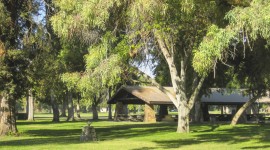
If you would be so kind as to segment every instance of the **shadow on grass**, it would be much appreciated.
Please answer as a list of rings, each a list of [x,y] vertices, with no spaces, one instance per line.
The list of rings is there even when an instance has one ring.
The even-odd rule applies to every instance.
[[[193,145],[209,142],[213,143],[220,143],[237,144],[249,141],[256,139],[256,143],[258,140],[258,147],[256,144],[251,146],[243,145],[241,149],[259,149],[270,148],[268,144],[270,141],[270,125],[265,125],[261,126],[257,125],[241,125],[234,128],[231,128],[225,125],[215,126],[214,127],[208,124],[201,124],[191,125],[192,133],[188,134],[180,134],[174,133],[176,130],[176,123],[156,123],[152,124],[136,123],[132,124],[114,123],[112,125],[104,123],[104,127],[102,121],[98,121],[97,124],[94,124],[98,137],[99,141],[108,141],[118,139],[124,139],[146,137],[147,141],[156,143],[157,147],[141,147],[132,150],[144,149],[149,150],[158,148],[162,149],[166,149],[181,148],[182,146]],[[62,122],[58,124],[63,124],[62,129],[55,128],[51,129],[45,128],[47,126],[53,125],[55,123],[43,121],[41,122],[19,122],[18,125],[26,125],[30,124],[37,125],[46,125],[43,129],[34,129],[29,128],[23,132],[31,137],[28,139],[4,141],[0,141],[0,145],[11,146],[30,146],[45,144],[61,144],[65,145],[72,144],[77,144],[82,143],[78,140],[80,139],[81,128],[79,128],[80,124],[75,125],[79,127],[76,127],[69,129],[63,128],[64,124],[69,125],[75,122]],[[164,135],[169,133],[168,140],[157,136]],[[84,122],[78,122],[85,125]]]
[[[149,136],[154,135],[154,134],[159,132],[162,133],[175,132],[176,128],[175,123],[159,123],[155,124],[135,124],[119,125],[108,127],[102,127],[96,128],[96,132],[98,133],[98,137],[99,136],[101,141],[108,140],[117,139],[122,138],[120,139],[135,138]]]
[[[270,148],[270,145],[265,145],[263,146],[256,146],[244,147],[241,149],[263,149]]]
[[[19,122],[18,125],[45,125],[43,129],[33,129],[29,128],[22,133],[30,137],[29,139],[25,139],[5,141],[0,141],[0,145],[11,146],[33,146],[43,144],[64,144],[62,145],[71,144],[77,144],[81,143],[80,140],[81,128],[75,129],[49,129],[45,127],[56,124],[64,124],[60,126],[69,125],[75,122],[67,122],[53,123],[49,121],[40,121],[38,122]],[[124,139],[131,138],[136,138],[151,135],[156,132],[175,132],[175,124],[143,124],[145,123],[139,124],[121,124],[120,122],[118,126],[117,123],[111,126],[94,126],[96,130],[99,140],[102,141],[112,140],[122,138],[120,139],[126,138]],[[98,121],[99,123],[104,121]],[[85,122],[79,122],[84,123]]]
[[[192,138],[180,138],[173,140],[161,140],[153,141],[160,147],[158,148],[166,149],[181,148],[179,147],[190,145],[194,145],[206,142],[223,143],[227,143],[228,145],[233,144],[237,144],[242,143],[256,139],[257,143],[261,146],[256,146],[256,144],[253,146],[246,146],[245,148],[243,144],[242,150],[243,149],[259,149],[270,148],[270,145],[261,145],[264,144],[268,144],[270,141],[270,125],[262,126],[257,125],[251,126],[253,125],[249,126],[238,126],[233,128],[219,129],[216,127],[212,128],[214,127],[208,126],[212,129],[203,130],[205,131],[194,132],[195,136],[194,134]],[[213,130],[217,129],[216,131]],[[184,134],[181,135],[185,136]]]
[[[42,145],[59,144],[67,145],[72,144],[76,144],[80,143],[78,136],[71,136],[69,137],[59,137],[41,138],[34,138],[24,139],[8,141],[0,141],[0,145],[7,146],[29,146]]]
[[[58,122],[46,121],[48,120],[44,121],[40,121],[40,120],[38,121],[29,121],[17,122],[17,125],[45,125],[60,124],[65,124],[69,123],[72,124],[78,122],[76,123],[81,122],[85,122],[86,124],[87,120],[83,120],[71,121],[62,121]]]
[[[140,147],[142,148],[131,149],[134,150],[153,150],[157,148],[154,147]]]
[[[51,137],[64,137],[73,136],[77,136],[77,139],[79,139],[81,131],[81,129],[74,129],[58,130],[53,130],[45,129],[41,129],[39,130],[30,130],[26,132],[28,135],[33,136]]]

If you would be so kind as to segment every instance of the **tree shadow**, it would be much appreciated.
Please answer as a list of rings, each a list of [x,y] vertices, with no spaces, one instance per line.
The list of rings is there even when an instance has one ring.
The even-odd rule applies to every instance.
[[[126,138],[142,137],[152,135],[157,132],[175,132],[176,128],[175,124],[169,123],[155,123],[151,124],[134,124],[118,125],[107,127],[100,127],[96,128],[96,130],[98,134],[99,139],[103,141],[105,140],[109,140],[123,138],[128,139]]]
[[[241,143],[253,140],[259,133],[260,137],[259,138],[257,137],[258,142],[256,143],[260,144],[265,143],[265,144],[270,142],[270,132],[269,125],[264,127],[262,127],[258,125],[250,126],[236,127],[228,129],[218,129],[218,126],[215,126],[214,131],[212,126],[211,125],[208,126],[212,129],[207,129],[203,131],[195,132],[195,136],[194,134],[192,139],[182,139],[155,141],[153,142],[157,143],[160,148],[164,149],[168,149],[179,148],[183,146],[201,144],[199,143],[208,142],[223,143],[234,144]],[[262,146],[256,146],[244,147],[241,149],[258,149],[269,148],[270,146],[270,145],[266,145]]]
[[[8,141],[0,141],[0,145],[9,146],[29,146],[40,145],[57,144],[62,144],[66,145],[73,144],[78,144],[80,143],[79,138],[78,136],[61,137],[57,136],[59,137],[42,138],[36,138],[24,139]]]
[[[157,148],[154,147],[140,147],[142,148],[131,149],[134,150],[153,150]]]
[[[242,149],[257,149],[270,148],[270,145],[265,145],[270,142],[270,125],[241,125],[236,127],[222,126],[218,125],[214,126],[210,124],[196,124],[191,125],[191,132],[189,135],[185,134],[180,134],[174,133],[177,127],[176,123],[152,123],[154,124],[136,123],[132,124],[128,123],[118,123],[111,124],[101,123],[104,121],[98,121],[97,123],[92,125],[95,127],[96,131],[99,141],[107,141],[120,139],[124,139],[145,137],[149,136],[148,141],[156,143],[158,147],[141,147],[133,150],[142,149],[147,149],[149,150],[158,148],[163,149],[171,149],[180,148],[184,146],[200,144],[206,142],[222,143],[235,144],[240,143],[247,142],[256,138],[256,141],[258,141],[258,145],[250,146],[245,145],[246,147],[243,146]],[[79,128],[66,129],[61,127],[63,129],[51,129],[45,127],[55,123],[49,122],[42,121],[42,122],[20,122],[17,124],[22,125],[32,124],[37,125],[45,125],[44,129],[32,129],[30,128],[24,131],[23,134],[30,135],[29,139],[14,140],[8,141],[0,141],[0,145],[11,146],[23,146],[47,144],[77,144],[81,143],[80,140],[81,128],[78,127],[85,122],[79,122],[75,125]],[[159,137],[155,138],[155,133],[165,134],[172,133],[175,138],[162,139]],[[75,123],[73,122],[62,122],[59,124],[67,125]],[[261,143],[266,144],[261,146]]]
[[[256,146],[244,147],[240,149],[263,149],[270,148],[270,145],[266,145],[262,146]]]
[[[41,129],[39,130],[29,130],[25,132],[27,135],[34,136],[51,137],[64,137],[73,136],[77,136],[78,138],[78,140],[81,133],[81,129],[69,129],[61,130],[57,129],[55,130],[45,129]]]
[[[34,138],[16,140],[6,141],[0,141],[0,145],[11,146],[31,146],[43,144],[76,144],[81,143],[80,140],[81,128],[75,129],[50,129],[47,128],[43,129],[29,129],[24,131],[23,134]],[[151,135],[155,132],[173,132],[176,130],[175,123],[171,124],[165,123],[166,124],[160,123],[146,124],[142,123],[142,124],[123,124],[108,126],[94,126],[96,130],[99,142],[100,141],[113,140],[123,138],[127,139],[130,138],[146,136]],[[19,122],[19,125],[43,125],[48,126],[55,123],[49,122],[41,121],[43,122]],[[61,122],[64,124],[75,123],[73,122]],[[97,122],[102,122],[101,120]]]

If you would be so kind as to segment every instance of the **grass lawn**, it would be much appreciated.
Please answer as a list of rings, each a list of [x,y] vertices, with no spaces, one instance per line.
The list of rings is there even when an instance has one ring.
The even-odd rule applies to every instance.
[[[86,149],[101,150],[125,150],[127,149],[134,150],[171,149],[182,149],[186,150],[195,149],[207,150],[212,149],[218,150],[229,149],[270,149],[270,125],[259,125],[255,124],[251,125],[240,125],[236,127],[232,127],[226,124],[213,126],[208,124],[195,124],[191,125],[191,133],[187,134],[181,134],[175,133],[177,124],[176,122],[168,123],[155,123],[153,124],[129,122],[114,122],[106,120],[102,120],[92,123],[96,130],[99,140],[96,142],[80,142],[80,138],[81,128],[86,125],[86,121],[68,122],[63,121],[59,123],[51,123],[50,114],[38,114],[36,120],[32,122],[26,121],[18,121],[18,128],[21,136],[16,137],[12,136],[0,137],[0,149],[25,150],[29,150],[48,149],[52,150],[57,149],[69,149],[82,150]],[[86,115],[83,117],[90,117]]]

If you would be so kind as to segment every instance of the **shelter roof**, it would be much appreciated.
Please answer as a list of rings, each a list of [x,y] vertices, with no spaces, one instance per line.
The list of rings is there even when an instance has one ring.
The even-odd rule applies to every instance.
[[[173,104],[169,97],[163,92],[158,88],[154,86],[122,86],[116,93],[108,102],[108,104],[114,104],[118,101],[122,102],[125,104],[142,104],[146,103],[151,104]],[[207,95],[202,96],[201,101],[201,102],[211,104],[225,104],[223,105],[239,104],[247,102],[251,97],[243,94],[243,90],[229,90],[223,89],[211,88],[211,93]],[[264,97],[258,100],[257,101],[257,102],[262,103],[270,103],[270,98],[268,97]],[[163,87],[172,93],[174,95],[176,94],[175,93],[172,87]]]
[[[207,103],[218,104],[224,104],[243,103],[247,102],[251,97],[243,94],[243,90],[229,90],[225,89],[211,88],[211,93],[207,95],[203,95],[201,99],[201,102]]]
[[[124,103],[131,104],[142,104],[146,103],[151,104],[173,104],[172,102],[167,95],[157,88],[158,87],[152,86],[122,86],[117,92],[108,102],[110,104],[114,104],[117,102],[115,101],[120,101]],[[173,94],[174,94],[173,89],[172,87],[163,87],[168,90]]]

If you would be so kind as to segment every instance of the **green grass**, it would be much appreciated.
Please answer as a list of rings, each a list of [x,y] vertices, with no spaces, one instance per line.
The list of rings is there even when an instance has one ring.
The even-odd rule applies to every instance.
[[[124,150],[128,149],[133,150],[139,150],[143,149],[147,150],[158,149],[182,149],[186,150],[195,149],[207,150],[212,149],[216,149],[220,150],[227,149],[270,149],[270,125],[259,125],[255,124],[249,125],[241,125],[234,127],[224,124],[220,125],[200,124],[191,124],[191,133],[187,134],[181,134],[175,133],[177,124],[175,122],[169,123],[155,123],[153,124],[129,122],[115,122],[104,120],[97,121],[92,123],[96,130],[99,140],[96,142],[80,142],[80,138],[81,128],[86,125],[86,121],[69,122],[51,123],[50,114],[38,114],[35,122],[22,121],[18,121],[18,128],[21,136],[16,137],[12,136],[0,137],[0,149],[31,150],[47,149],[52,150],[57,149],[70,149],[81,150],[85,149],[102,150]]]

